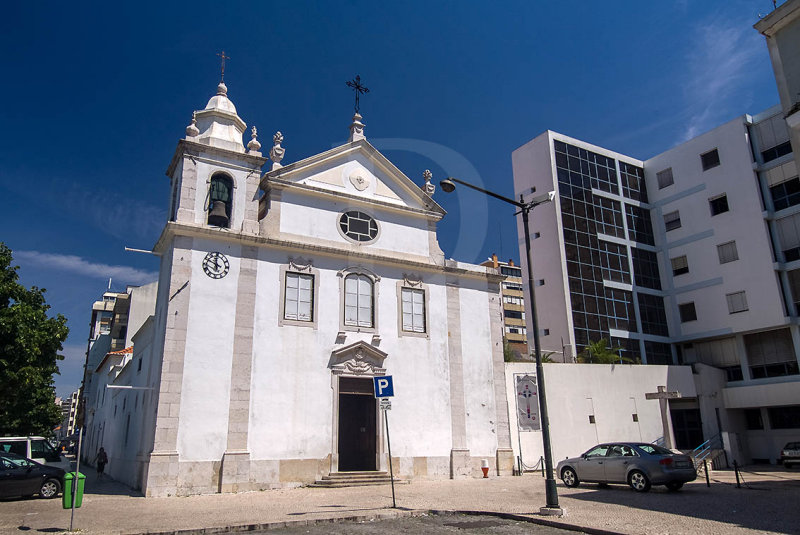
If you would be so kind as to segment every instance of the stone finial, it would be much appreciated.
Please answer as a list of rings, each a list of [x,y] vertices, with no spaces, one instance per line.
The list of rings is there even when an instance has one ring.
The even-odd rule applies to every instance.
[[[436,187],[431,181],[433,177],[431,171],[426,169],[423,173],[423,177],[425,181],[423,189],[427,195],[432,197],[435,191]]]
[[[280,163],[284,156],[285,150],[281,145],[284,138],[281,132],[279,131],[274,134],[273,139],[274,144],[270,152],[270,158],[273,162],[272,166],[272,170],[282,167]]]
[[[359,141],[357,140],[365,139],[364,131],[365,125],[361,121],[362,117],[357,111],[353,117],[353,121],[349,127],[350,133],[349,142]]]
[[[191,124],[186,127],[186,137],[195,137],[199,135],[199,130],[197,126],[196,112],[192,112],[192,117]]]
[[[261,143],[257,139],[257,129],[254,125],[251,130],[251,139],[247,146],[249,154],[256,154],[260,156],[262,154],[260,153]]]
[[[227,96],[227,86],[223,83],[225,82],[221,82],[218,84],[217,91],[217,95],[223,96]]]

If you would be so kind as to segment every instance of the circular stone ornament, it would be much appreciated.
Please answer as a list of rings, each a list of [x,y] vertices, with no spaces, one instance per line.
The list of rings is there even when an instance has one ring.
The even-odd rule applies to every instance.
[[[349,178],[352,185],[359,191],[363,191],[369,187],[370,182],[368,173],[364,168],[359,167],[350,173]]]
[[[224,277],[228,274],[230,267],[229,262],[225,255],[219,252],[213,251],[207,254],[203,260],[203,270],[208,276],[214,279],[220,279]]]

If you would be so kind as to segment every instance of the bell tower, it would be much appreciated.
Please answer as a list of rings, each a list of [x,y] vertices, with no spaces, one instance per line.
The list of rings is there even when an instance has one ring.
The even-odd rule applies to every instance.
[[[251,138],[246,149],[242,141],[247,125],[238,115],[235,106],[228,97],[226,85],[220,81],[215,95],[211,97],[204,109],[193,112],[191,122],[186,128],[186,136],[179,143],[167,173],[171,180],[169,220],[182,224],[206,226],[250,234],[258,234],[258,186],[261,168],[267,159],[262,156],[255,126],[251,131]]]

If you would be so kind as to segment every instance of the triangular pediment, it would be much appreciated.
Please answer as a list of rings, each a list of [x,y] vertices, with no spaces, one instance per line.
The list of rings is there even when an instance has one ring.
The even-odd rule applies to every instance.
[[[381,375],[385,374],[384,361],[388,354],[373,346],[363,341],[359,341],[333,351],[330,358],[329,366],[334,373],[344,373],[358,375]]]
[[[357,200],[425,212],[440,219],[445,213],[444,209],[367,141],[360,140],[345,144],[322,153],[271,171],[265,174],[262,180],[262,188],[296,186],[314,193],[345,197],[351,200]]]

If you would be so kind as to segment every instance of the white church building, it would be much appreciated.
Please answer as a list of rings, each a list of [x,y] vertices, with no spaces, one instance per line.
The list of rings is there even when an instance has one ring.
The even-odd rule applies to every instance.
[[[134,354],[122,364],[128,371],[110,374],[107,402],[113,404],[114,419],[107,422],[104,437],[110,475],[152,496],[244,491],[314,483],[331,474],[389,471],[385,417],[373,395],[372,377],[391,374],[395,392],[389,415],[394,474],[404,479],[478,477],[482,460],[488,460],[494,474],[512,474],[513,464],[503,359],[500,275],[493,269],[446,259],[437,242],[436,225],[446,213],[435,200],[429,172],[420,188],[367,141],[359,113],[354,116],[347,144],[282,167],[282,134],[276,133],[269,166],[254,131],[246,148],[242,140],[246,127],[221,82],[205,109],[195,112],[167,170],[171,183],[170,215],[153,250],[161,259],[155,313],[134,336]]]

